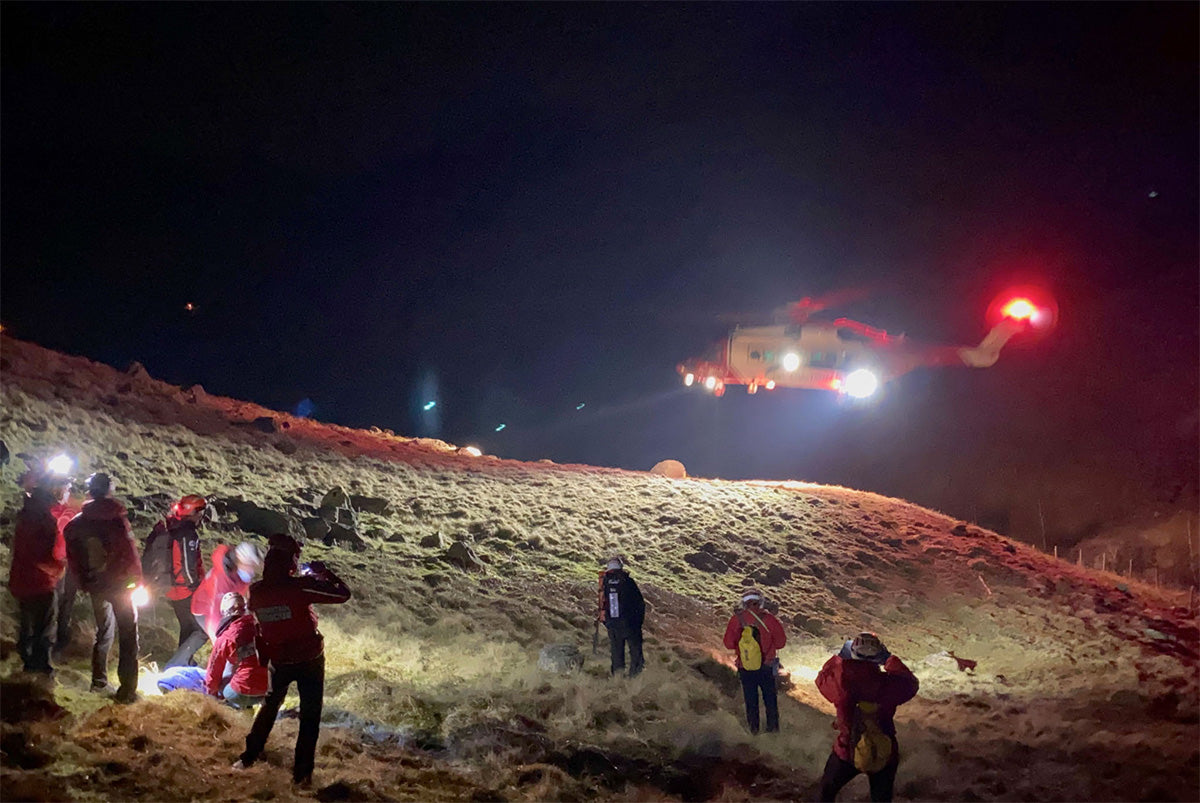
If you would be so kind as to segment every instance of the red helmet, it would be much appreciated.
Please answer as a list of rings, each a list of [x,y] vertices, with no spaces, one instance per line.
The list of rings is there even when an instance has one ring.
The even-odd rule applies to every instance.
[[[186,495],[173,505],[171,511],[172,517],[181,518],[203,512],[207,507],[207,502],[204,497],[196,495]]]

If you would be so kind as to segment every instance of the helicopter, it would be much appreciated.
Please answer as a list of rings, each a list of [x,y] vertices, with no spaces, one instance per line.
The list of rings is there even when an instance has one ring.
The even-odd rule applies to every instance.
[[[827,391],[858,400],[870,398],[888,383],[919,367],[961,367],[986,368],[995,364],[1003,347],[1015,336],[1051,328],[1057,320],[1057,305],[1039,289],[1023,289],[998,296],[989,307],[987,318],[995,322],[980,343],[974,346],[950,346],[914,343],[902,334],[895,335],[852,319],[814,320],[813,316],[830,306],[825,302],[807,297],[780,309],[770,325],[737,325],[702,357],[690,359],[676,365],[686,387],[700,386],[719,398],[729,385],[746,385],[748,394],[756,394],[759,389],[795,388]]]

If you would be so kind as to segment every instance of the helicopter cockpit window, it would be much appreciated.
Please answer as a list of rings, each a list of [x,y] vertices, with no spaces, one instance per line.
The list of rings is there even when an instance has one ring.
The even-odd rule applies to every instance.
[[[836,330],[836,332],[839,339],[845,341],[863,343],[869,343],[873,340],[868,336],[849,328],[843,327]]]
[[[809,359],[809,363],[812,367],[819,368],[833,368],[837,366],[839,354],[836,352],[812,352]]]
[[[761,360],[762,356],[760,352],[756,350],[752,350],[749,354],[749,358],[756,361]]]
[[[771,351],[766,351],[762,357],[769,363],[775,363],[775,353]]]

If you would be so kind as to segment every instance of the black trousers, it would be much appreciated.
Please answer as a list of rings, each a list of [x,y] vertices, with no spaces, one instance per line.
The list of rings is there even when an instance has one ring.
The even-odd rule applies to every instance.
[[[138,676],[138,633],[137,614],[128,590],[105,594],[91,593],[96,630],[92,656],[92,686],[101,686],[108,682],[107,670],[109,654],[115,635],[119,644],[118,674],[119,682],[118,695],[131,695],[136,692]]]
[[[621,619],[605,621],[609,637],[611,657],[611,673],[616,674],[624,671],[626,666],[625,651],[627,643],[629,651],[629,677],[637,676],[644,669],[643,640],[641,627],[635,627]]]
[[[18,652],[22,659],[24,671],[49,674],[53,671],[50,662],[50,649],[55,630],[56,602],[56,590],[47,593],[18,600],[19,610]]]
[[[164,668],[195,665],[193,658],[195,653],[208,640],[208,636],[198,620],[191,612],[192,596],[180,600],[171,600],[170,604],[178,621],[180,629],[178,648],[168,661]]]
[[[820,799],[823,803],[833,803],[840,789],[861,772],[851,763],[831,752],[825,767],[821,782]],[[894,784],[898,766],[898,745],[893,738],[893,757],[883,769],[875,773],[868,773],[871,800],[877,802],[892,801]]]
[[[71,639],[71,629],[74,607],[78,591],[78,585],[72,572],[68,570],[58,584],[57,615],[56,635],[54,642],[54,650],[60,653],[68,647]]]
[[[766,732],[775,732],[779,731],[779,724],[776,679],[773,665],[763,665],[760,669],[751,671],[739,668],[738,673],[743,689],[747,721],[751,732],[757,734],[760,728],[759,705],[759,693],[761,689],[762,701],[766,716]]]
[[[250,766],[262,753],[290,684],[295,681],[300,699],[299,731],[295,748],[293,771],[293,781],[300,782],[311,777],[315,762],[315,753],[318,740],[323,699],[325,660],[322,655],[307,662],[295,664],[277,664],[272,660],[268,666],[270,680],[268,693],[255,717],[251,730],[246,739],[246,747],[240,758],[245,766]]]

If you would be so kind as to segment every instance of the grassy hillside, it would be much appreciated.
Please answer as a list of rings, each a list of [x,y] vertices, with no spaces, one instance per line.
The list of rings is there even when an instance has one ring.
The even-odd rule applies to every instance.
[[[216,494],[219,517],[206,528],[206,555],[216,543],[255,539],[274,513],[309,536],[304,559],[324,559],[347,580],[356,594],[348,605],[321,609],[328,659],[326,710],[317,768],[319,799],[794,799],[810,796],[832,741],[831,712],[810,681],[841,639],[863,628],[876,630],[922,679],[921,693],[898,717],[903,757],[897,795],[910,799],[1193,799],[1200,779],[1197,622],[1182,600],[1109,574],[1086,570],[904,501],[810,483],[673,480],[641,473],[470,456],[445,443],[330,426],[155,381],[137,367],[127,373],[4,338],[0,343],[0,437],[14,455],[69,451],[86,471],[107,470],[143,538],[171,498],[183,493]],[[49,700],[20,676],[12,645],[15,605],[4,595],[3,787],[5,799],[285,799],[295,720],[278,723],[265,763],[242,775],[230,771],[250,719],[199,696],[181,693],[118,708],[86,694],[90,618],[81,599],[78,647]],[[719,637],[742,587],[764,588],[789,632],[782,734],[754,739],[745,732],[738,687]],[[648,601],[647,671],[634,681],[608,678],[606,656],[591,656],[592,613],[599,562],[614,552],[625,556]],[[174,619],[164,603],[142,615],[142,658],[146,674],[173,649]],[[576,643],[587,656],[583,671],[562,676],[537,669],[539,649],[549,643]],[[4,539],[10,538],[21,459],[0,470]],[[865,798],[865,779],[855,780],[842,799]],[[974,672],[960,671],[949,653],[978,662]]]

